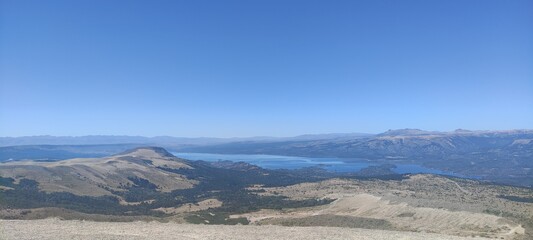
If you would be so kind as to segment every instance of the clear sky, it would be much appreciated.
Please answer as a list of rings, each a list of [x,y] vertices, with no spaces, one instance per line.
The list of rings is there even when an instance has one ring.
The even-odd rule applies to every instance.
[[[307,133],[356,132],[375,133],[398,128],[419,128],[428,130],[533,128],[533,1],[527,0],[360,1],[261,0],[247,1],[112,1],[106,0],[54,1],[0,0],[0,136],[117,134],[132,135],[208,136],[219,137],[268,135],[273,136],[289,136]]]

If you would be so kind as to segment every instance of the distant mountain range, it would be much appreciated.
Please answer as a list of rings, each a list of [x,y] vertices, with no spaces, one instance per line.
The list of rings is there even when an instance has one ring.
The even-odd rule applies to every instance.
[[[309,134],[292,137],[271,137],[265,136],[236,138],[218,138],[204,137],[192,138],[182,137],[160,136],[154,137],[132,136],[95,135],[85,136],[48,136],[50,135],[38,136],[8,137],[0,137],[0,146],[42,145],[91,145],[114,144],[137,144],[150,145],[173,146],[203,145],[222,144],[222,143],[251,141],[264,142],[291,141],[311,140],[366,137],[373,134],[359,133],[332,133],[328,134]]]
[[[432,132],[415,129],[403,129],[401,130],[391,130],[384,133],[366,137],[284,142],[237,142],[214,145],[186,147],[179,150],[186,152],[241,154],[267,154],[314,157],[336,157],[345,158],[347,162],[352,158],[362,158],[381,163],[409,163],[418,164],[432,168],[459,173],[468,176],[516,185],[533,186],[533,130],[485,131],[477,131],[459,130],[452,132]]]
[[[373,135],[360,133],[304,135],[295,137],[280,138],[268,137],[238,138],[186,138],[164,137],[98,136],[70,137],[62,137],[44,136],[11,138],[6,136],[0,139],[0,162],[28,159],[51,161],[79,157],[101,157],[111,155],[135,147],[153,145],[163,147],[173,152],[219,153],[228,154],[264,154],[311,157],[334,157],[343,158],[348,162],[352,158],[364,159],[381,164],[410,163],[478,178],[509,184],[525,186],[533,186],[533,130],[481,131],[458,130],[450,132],[425,131],[417,129],[399,129]]]
[[[415,129],[403,129],[401,130],[390,130],[380,134],[355,138],[340,138],[294,141],[260,142],[246,141],[200,146],[182,147],[182,151],[213,153],[271,154],[317,157],[344,157],[349,158],[353,157],[375,159],[414,158],[426,158],[430,156],[439,156],[446,154],[493,152],[497,150],[524,150],[526,154],[533,144],[533,130],[485,131],[473,131],[459,130],[452,132],[432,132]]]
[[[79,136],[75,137],[69,136],[37,136],[15,137],[0,137],[0,162],[7,161],[28,159],[46,161],[60,160],[72,158],[89,157],[104,157],[137,147],[148,146],[159,146],[164,147],[172,151],[178,151],[183,148],[223,144],[237,142],[254,142],[259,143],[263,142],[267,143],[278,142],[304,141],[334,139],[351,139],[371,136],[371,134],[359,133],[333,133],[331,134],[311,134],[292,137],[260,137],[238,138],[192,138],[163,136],[155,137],[129,136]]]

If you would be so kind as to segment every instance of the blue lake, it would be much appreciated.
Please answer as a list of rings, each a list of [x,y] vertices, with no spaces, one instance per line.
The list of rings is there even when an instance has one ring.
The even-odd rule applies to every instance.
[[[370,166],[377,166],[383,163],[371,162],[363,159],[349,158],[351,159],[341,158],[315,158],[272,155],[240,154],[221,154],[199,153],[181,153],[173,152],[174,155],[181,158],[191,160],[202,160],[212,162],[222,160],[226,160],[236,162],[244,162],[268,169],[296,169],[308,167],[320,167],[333,172],[356,172]],[[403,174],[410,173],[428,173],[446,175],[457,176],[459,175],[453,173],[424,167],[420,165],[412,164],[403,164],[393,163],[397,167],[391,170],[397,173]]]

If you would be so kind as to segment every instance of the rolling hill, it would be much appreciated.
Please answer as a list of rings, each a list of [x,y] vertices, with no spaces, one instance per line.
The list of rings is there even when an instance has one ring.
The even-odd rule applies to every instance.
[[[16,183],[23,179],[28,179],[39,183],[39,189],[48,192],[67,192],[84,196],[90,196],[117,195],[112,193],[124,191],[129,186],[137,182],[144,181],[154,184],[157,191],[169,192],[173,190],[190,188],[198,183],[176,173],[161,171],[158,167],[177,169],[192,169],[186,162],[171,155],[161,148],[143,147],[108,157],[100,158],[84,158],[72,159],[64,161],[48,162],[22,161],[4,163],[0,169],[0,175],[4,178],[12,178]]]

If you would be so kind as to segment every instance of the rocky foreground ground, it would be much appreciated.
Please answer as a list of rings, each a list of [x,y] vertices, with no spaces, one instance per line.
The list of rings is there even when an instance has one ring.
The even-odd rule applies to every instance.
[[[438,239],[442,240],[469,239],[485,239],[483,238],[467,238],[437,234],[390,231],[347,228],[325,227],[294,227],[270,226],[250,226],[238,225],[234,226],[222,225],[198,225],[173,223],[145,222],[101,222],[49,219],[42,220],[0,220],[0,239],[52,239],[56,240],[61,239],[178,239],[182,240],[195,239],[272,239],[280,240],[285,239],[366,239],[370,240],[377,239],[396,239],[415,240]]]

